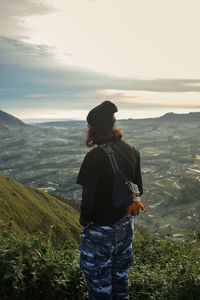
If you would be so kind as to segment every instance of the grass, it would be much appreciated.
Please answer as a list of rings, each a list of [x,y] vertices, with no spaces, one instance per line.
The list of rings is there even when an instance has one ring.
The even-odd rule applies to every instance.
[[[29,234],[33,234],[41,231],[45,233],[48,233],[50,226],[54,225],[54,236],[57,238],[64,238],[69,242],[78,242],[80,237],[79,233],[80,231],[80,227],[78,219],[80,215],[73,208],[52,196],[46,193],[31,187],[19,183],[7,176],[0,174],[0,224],[1,228],[6,226],[10,222],[17,236],[23,236]]]

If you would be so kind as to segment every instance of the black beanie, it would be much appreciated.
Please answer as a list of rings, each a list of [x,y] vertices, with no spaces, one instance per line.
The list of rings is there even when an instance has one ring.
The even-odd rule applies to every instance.
[[[87,121],[91,127],[93,127],[96,129],[107,129],[112,128],[116,120],[114,114],[114,113],[118,111],[118,110],[115,104],[109,101],[104,101],[99,105],[94,108],[88,113],[87,117]]]

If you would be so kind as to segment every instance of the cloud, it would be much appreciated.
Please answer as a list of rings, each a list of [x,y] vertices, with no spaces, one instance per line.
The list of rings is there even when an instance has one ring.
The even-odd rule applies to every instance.
[[[41,64],[41,59],[42,59],[44,63],[46,59],[49,62],[54,55],[55,48],[45,45],[34,45],[27,42],[21,41],[20,39],[1,36],[0,37],[0,63],[5,63],[17,65],[34,65]]]
[[[7,89],[0,88],[0,94],[4,93],[6,90]]]
[[[91,70],[69,66],[63,66],[57,63],[54,57],[54,48],[44,45],[35,45],[15,39],[0,36],[0,63],[2,67],[2,81],[9,87],[13,81],[12,86],[16,82],[19,87],[29,85],[36,88],[36,87],[41,88],[42,86],[47,89],[45,93],[49,94],[49,86],[53,84],[54,89],[61,88],[63,91],[74,90],[78,93],[84,91],[109,89],[112,90],[137,90],[156,92],[200,92],[200,79],[159,78],[149,79],[143,79],[119,77],[110,76],[102,73],[95,72]],[[0,88],[6,88],[4,86]]]
[[[99,92],[102,96],[107,97],[117,103],[123,104],[124,106],[129,107],[133,106],[146,107],[186,107],[195,108],[200,107],[200,94],[197,92],[187,92],[183,93],[177,92],[172,92],[168,93],[164,92],[155,92],[135,90],[101,90],[97,92]]]
[[[23,98],[30,99],[40,99],[53,98],[58,96],[55,94],[47,94],[43,93],[45,94],[27,94],[23,95]]]
[[[169,78],[164,78],[166,79],[160,78],[156,78],[154,79],[138,79],[133,79],[135,80],[129,79],[125,79],[123,80],[127,82],[124,84],[122,83],[123,88],[124,90],[126,85],[127,86],[127,90],[131,89],[134,90],[141,90],[161,92],[193,92],[200,92],[200,88],[199,83],[200,83],[200,79],[193,79],[187,78],[189,79]],[[132,82],[132,88],[130,88],[131,84]],[[120,88],[120,84],[119,82],[119,86]]]
[[[48,14],[56,11],[54,7],[51,6],[51,5],[38,0],[1,0],[0,21],[0,35],[9,36],[13,37],[14,36],[19,35],[22,29],[25,25],[24,22],[24,18],[29,17],[27,16],[41,15]]]
[[[200,93],[200,79],[159,78],[149,79],[128,78],[111,76],[86,69],[60,65],[54,58],[54,48],[43,45],[33,45],[27,42],[21,41],[16,38],[0,37],[0,70],[0,103],[6,107],[28,107],[32,108],[50,106],[53,110],[57,107],[62,107],[66,109],[88,108],[104,99],[108,99],[120,102],[128,107],[133,104],[140,105],[151,105],[155,103],[151,101],[143,103],[138,95],[139,90],[143,93],[147,92],[156,94],[164,93],[168,94],[173,93],[180,93],[184,94],[193,92]],[[181,97],[180,95],[177,105],[181,105]],[[159,100],[161,104],[165,102],[160,98]],[[127,92],[130,91],[131,95],[128,97]],[[108,94],[113,90],[116,92]]]
[[[46,2],[45,3],[40,0],[14,0],[16,1],[10,0],[2,0],[1,3],[1,17],[5,17],[6,16],[7,18],[15,16],[22,17],[32,15],[41,15],[53,12],[56,9]]]

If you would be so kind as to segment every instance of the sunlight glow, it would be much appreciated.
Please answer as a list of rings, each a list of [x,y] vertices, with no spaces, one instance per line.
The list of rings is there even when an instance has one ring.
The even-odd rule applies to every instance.
[[[158,92],[143,91],[131,90],[114,90],[108,89],[106,90],[99,90],[98,93],[102,94],[102,96],[114,98],[116,103],[139,104],[143,105],[144,104],[148,105],[169,106],[174,107],[172,106],[181,107],[194,107],[200,106],[200,94],[196,92],[187,92],[183,93],[173,92],[168,93]]]

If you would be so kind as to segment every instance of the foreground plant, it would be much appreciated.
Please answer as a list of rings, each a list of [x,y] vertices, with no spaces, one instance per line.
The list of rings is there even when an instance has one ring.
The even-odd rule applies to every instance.
[[[0,235],[0,299],[5,300],[26,300],[45,299],[52,300],[57,299],[62,300],[66,299],[79,300],[87,299],[87,288],[82,274],[79,268],[79,252],[74,246],[70,246],[66,243],[55,243],[52,239],[53,226],[52,226],[47,237],[43,233],[36,236],[29,236],[19,239],[10,230],[4,230]],[[178,242],[168,238],[160,240],[155,239],[150,235],[141,235],[136,229],[134,241],[134,264],[129,273],[130,293],[130,299],[134,299],[141,300],[145,299],[172,300],[199,300],[200,290],[200,256],[197,241],[198,233],[191,234],[192,239],[184,242]]]

